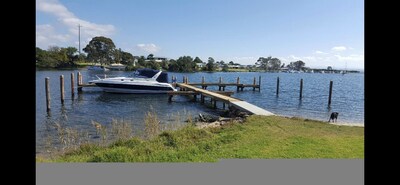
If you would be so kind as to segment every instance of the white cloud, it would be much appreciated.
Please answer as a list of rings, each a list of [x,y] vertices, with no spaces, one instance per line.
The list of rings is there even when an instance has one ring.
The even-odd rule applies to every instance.
[[[320,51],[316,50],[318,51],[315,51],[315,54],[328,54],[328,53]]]
[[[59,34],[55,33],[54,27],[48,24],[43,24],[45,25],[37,25],[36,28],[36,40],[37,46],[43,47],[41,48],[43,49],[47,49],[48,46],[56,45],[60,45],[62,43],[66,42],[70,39],[70,35],[66,34]]]
[[[44,25],[37,25],[36,34],[37,46],[45,47],[53,43],[59,42],[61,38],[57,39],[60,36],[65,38],[64,42],[70,42],[67,44],[74,44],[74,40],[76,41],[77,37],[71,36],[73,35],[78,36],[78,24],[82,25],[81,30],[81,40],[86,40],[96,36],[104,36],[108,37],[115,32],[115,26],[108,24],[105,25],[93,23],[85,20],[80,19],[71,12],[62,4],[57,0],[36,0],[36,6],[37,10],[44,12],[56,17],[59,22],[64,26],[67,27],[68,33],[66,34],[59,34],[53,26],[48,24]],[[46,29],[49,27],[50,31]]]
[[[137,44],[136,47],[138,49],[149,53],[153,53],[153,54],[159,51],[161,48],[152,43],[150,44]]]
[[[339,61],[344,61],[355,62],[364,61],[364,55],[361,55],[353,54],[348,56],[334,55]]]
[[[343,51],[345,51],[347,48],[344,46],[336,46],[334,47],[330,50],[338,52]]]

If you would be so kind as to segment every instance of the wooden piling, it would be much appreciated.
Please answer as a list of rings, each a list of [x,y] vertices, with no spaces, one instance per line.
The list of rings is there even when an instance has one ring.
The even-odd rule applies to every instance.
[[[259,76],[259,82],[258,89],[260,92],[261,82],[261,76]]]
[[[47,112],[50,111],[50,94],[49,81],[49,77],[46,77],[45,80],[45,86],[46,102],[46,108]]]
[[[78,92],[81,92],[82,90],[81,83],[82,85],[81,81],[82,83],[81,79],[82,80],[81,74],[79,71],[77,74],[77,88]]]
[[[328,107],[330,107],[331,103],[332,91],[333,81],[330,81],[329,94]]]
[[[280,94],[279,93],[279,84],[280,80],[279,82],[279,77],[277,77],[277,82],[276,95]]]
[[[255,91],[256,85],[256,77],[254,77],[253,84],[253,91]]]
[[[64,76],[62,75],[60,75],[60,93],[61,103],[64,104],[64,98],[65,100],[64,94],[65,96],[64,91]]]
[[[71,96],[74,97],[74,73],[71,73]]]
[[[203,94],[199,95],[202,97],[200,97],[201,101],[201,104],[204,104],[204,95]]]
[[[301,79],[300,82],[300,96],[299,94],[300,97],[300,101],[302,98],[303,84],[303,79]]]
[[[205,78],[206,77],[202,76],[202,84],[206,83],[205,82]]]
[[[237,77],[237,93],[239,90],[240,77]]]
[[[219,82],[221,85],[222,81],[222,77],[219,78]]]
[[[216,103],[216,99],[214,99],[213,108],[216,109],[217,107]]]

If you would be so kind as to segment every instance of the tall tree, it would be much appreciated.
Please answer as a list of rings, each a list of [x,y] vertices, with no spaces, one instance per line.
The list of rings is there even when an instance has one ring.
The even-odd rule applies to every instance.
[[[88,60],[98,63],[103,64],[110,64],[115,58],[115,45],[111,39],[101,36],[97,37],[94,37],[84,49],[82,50],[88,54],[87,56]]]
[[[281,61],[277,58],[271,58],[268,64],[269,69],[274,71],[279,70],[281,65]]]
[[[179,71],[182,72],[191,72],[195,71],[196,65],[193,61],[192,57],[188,56],[182,56],[177,59],[177,64],[179,67]]]
[[[154,59],[154,54],[149,54],[147,57],[148,60],[150,60]]]
[[[131,53],[123,51],[120,51],[120,59],[121,57],[120,62],[122,64],[129,65],[133,65],[134,59],[133,55]]]
[[[299,60],[293,63],[293,65],[295,70],[301,70],[305,65],[305,63],[303,61]]]
[[[259,57],[259,58],[256,63],[257,64],[258,64],[261,66],[259,67],[265,70],[268,70],[269,65],[268,67],[268,65],[269,61],[273,58],[270,56],[266,58],[264,57]]]
[[[211,57],[208,58],[208,63],[206,64],[207,68],[207,71],[215,71],[216,67],[215,64],[215,60]]]
[[[194,61],[192,62],[197,63],[203,63],[203,62],[199,57],[195,57]]]

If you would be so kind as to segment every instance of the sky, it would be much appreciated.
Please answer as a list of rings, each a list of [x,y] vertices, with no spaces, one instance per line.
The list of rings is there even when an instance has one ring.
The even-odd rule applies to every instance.
[[[301,60],[309,67],[316,68],[326,68],[331,65],[334,69],[364,69],[364,0],[211,0],[64,0],[36,0],[36,46],[47,50],[49,46],[72,47],[79,48],[79,30],[77,25],[81,25],[80,32],[81,52],[94,36],[104,36],[112,39],[116,47],[131,53],[136,56],[154,54],[154,56],[176,59],[182,56],[198,57],[205,62],[211,57],[218,61],[222,60],[226,62],[231,61],[245,65],[255,64],[258,58],[271,56],[278,58],[285,64]]]

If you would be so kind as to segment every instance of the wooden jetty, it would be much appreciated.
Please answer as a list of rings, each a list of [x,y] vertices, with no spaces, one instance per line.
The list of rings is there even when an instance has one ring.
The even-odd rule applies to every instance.
[[[246,84],[240,83],[240,79],[238,76],[236,83],[223,83],[221,76],[218,83],[206,83],[203,75],[201,83],[189,83],[188,77],[183,76],[183,83],[176,83],[176,77],[172,76],[172,86],[180,88],[180,91],[171,91],[166,93],[169,95],[169,101],[172,101],[172,96],[179,95],[194,96],[193,100],[196,101],[198,95],[200,95],[200,100],[204,105],[205,97],[209,97],[215,108],[216,108],[216,101],[222,101],[224,110],[226,103],[239,109],[258,115],[273,115],[273,113],[239,99],[230,96],[235,92],[231,91],[225,91],[225,87],[230,86],[237,86],[237,91],[241,90],[245,87],[252,87],[254,92],[257,88],[260,92],[261,79],[260,75],[257,85],[256,80],[255,76],[252,84]],[[83,87],[98,87],[94,84],[83,83],[82,73],[77,72],[76,81],[76,85],[79,95],[82,91]],[[45,80],[46,102],[46,106],[48,113],[51,109],[50,102],[50,97],[49,77],[46,77]],[[65,100],[64,76],[60,74],[60,94],[61,104],[63,104]],[[328,108],[331,105],[333,81],[330,81],[328,104]],[[74,75],[75,74],[71,73],[71,93],[72,101],[74,98]],[[300,89],[299,98],[301,102],[303,95],[303,79],[300,79]],[[207,90],[207,86],[218,86],[220,90],[216,91],[211,91]],[[279,77],[277,77],[277,83],[276,92],[277,98],[279,93]],[[201,88],[195,87],[196,86],[201,86]]]
[[[214,103],[214,108],[216,105],[216,101],[220,101],[224,103],[227,103],[241,110],[246,111],[252,114],[259,115],[263,115],[267,116],[274,115],[274,114],[266,110],[254,105],[239,99],[224,95],[220,93],[209,91],[205,89],[195,87],[191,85],[183,83],[177,83],[176,86],[186,90],[189,90],[189,92],[197,93],[201,95],[202,97],[201,99],[203,103],[204,101],[204,97],[210,97]],[[173,94],[172,92],[170,95]]]

